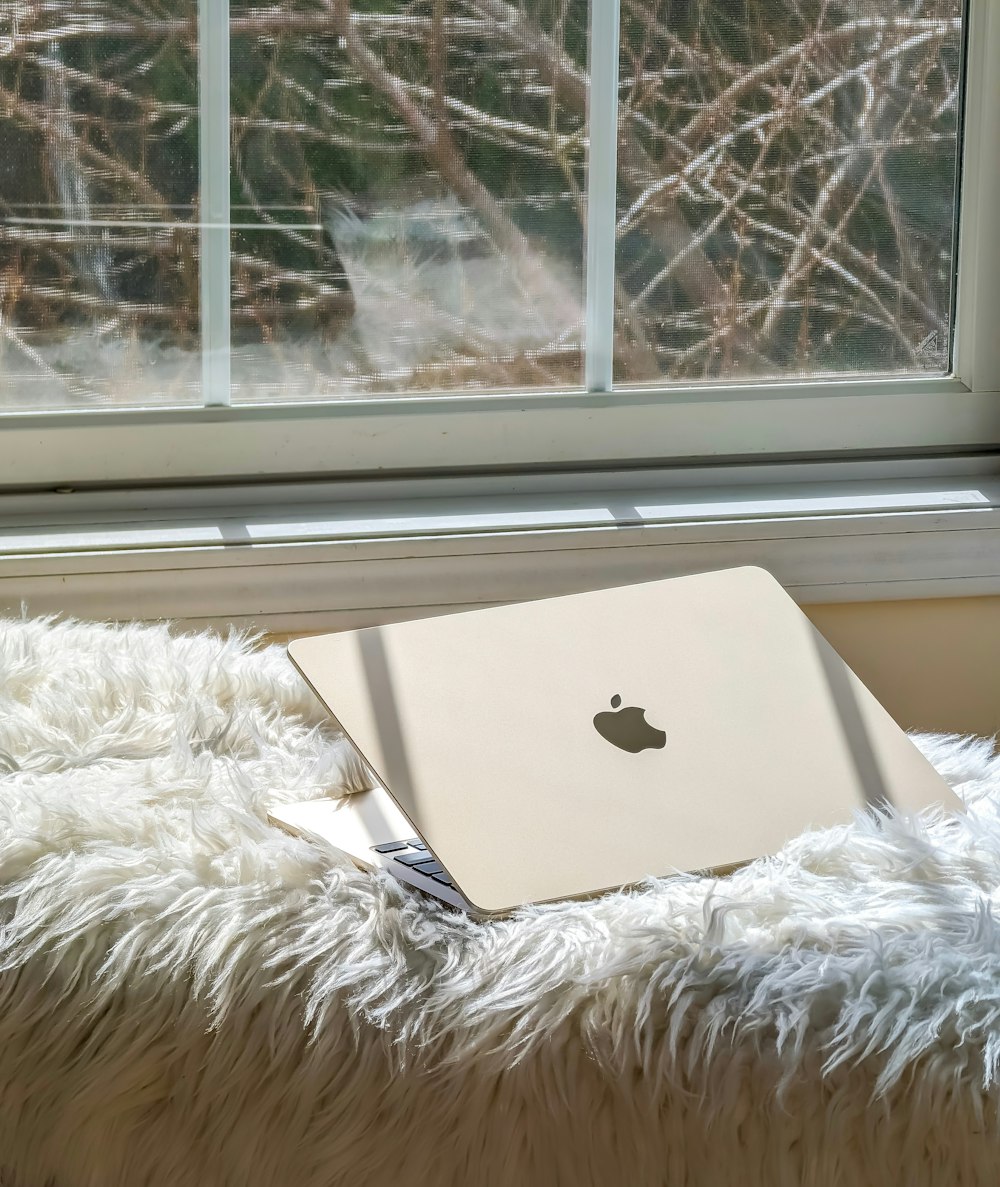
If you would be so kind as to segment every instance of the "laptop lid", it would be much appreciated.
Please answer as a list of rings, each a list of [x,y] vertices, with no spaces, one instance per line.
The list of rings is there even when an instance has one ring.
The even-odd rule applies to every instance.
[[[960,807],[950,789],[770,574],[760,568],[744,567],[292,641],[292,660],[475,908],[483,913],[502,912],[522,904],[585,895],[669,873],[732,866],[769,853],[807,828],[849,821],[856,809],[886,803],[906,814],[936,803]]]

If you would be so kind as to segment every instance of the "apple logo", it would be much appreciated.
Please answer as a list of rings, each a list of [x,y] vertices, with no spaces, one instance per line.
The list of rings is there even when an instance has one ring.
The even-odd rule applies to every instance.
[[[615,712],[604,711],[597,714],[593,720],[597,732],[605,739],[617,747],[631,753],[637,753],[647,748],[660,749],[666,745],[666,735],[664,731],[657,729],[645,720],[645,709],[635,706],[621,707],[621,696],[615,693],[610,702]]]

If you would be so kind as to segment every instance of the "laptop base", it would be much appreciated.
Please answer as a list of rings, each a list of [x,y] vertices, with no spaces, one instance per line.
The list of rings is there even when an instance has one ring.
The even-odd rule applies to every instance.
[[[471,914],[477,914],[458,889],[439,881],[416,865],[408,867],[401,858],[419,858],[421,852],[411,842],[422,844],[415,829],[384,789],[377,787],[337,799],[328,798],[276,805],[268,811],[268,820],[291,834],[327,843],[346,853],[359,868],[369,872],[379,869],[386,870],[402,883]],[[433,860],[434,855],[424,848],[427,861]],[[390,844],[401,848],[386,849]]]

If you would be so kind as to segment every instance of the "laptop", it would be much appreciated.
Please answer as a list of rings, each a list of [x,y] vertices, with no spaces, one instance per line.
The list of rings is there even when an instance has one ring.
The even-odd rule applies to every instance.
[[[849,822],[860,809],[912,814],[932,805],[961,809],[950,788],[771,575],[758,567],[742,567],[295,640],[288,655],[357,750],[365,789],[343,798],[275,806],[270,818],[288,830],[332,843],[365,869],[388,869],[399,881],[480,917],[502,916],[523,905],[590,896],[680,872],[729,870],[778,849],[801,831]]]

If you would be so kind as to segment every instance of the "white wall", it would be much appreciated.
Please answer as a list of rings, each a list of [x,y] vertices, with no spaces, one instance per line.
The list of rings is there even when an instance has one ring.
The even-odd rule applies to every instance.
[[[984,597],[804,606],[811,619],[903,727],[993,735],[1000,730],[1000,597]]]

